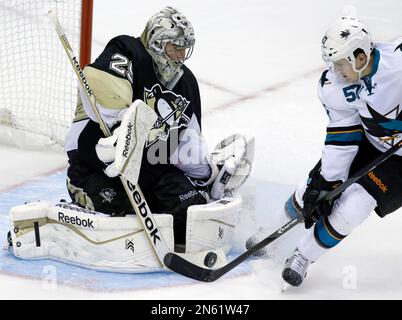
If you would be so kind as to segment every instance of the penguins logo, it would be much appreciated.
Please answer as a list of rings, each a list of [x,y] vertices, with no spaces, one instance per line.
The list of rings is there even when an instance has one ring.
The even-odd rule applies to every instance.
[[[144,100],[156,113],[158,117],[152,129],[150,130],[146,144],[146,147],[150,146],[160,139],[165,141],[168,139],[170,131],[176,129],[183,127],[187,127],[190,120],[184,113],[190,102],[186,100],[183,96],[177,95],[170,91],[163,91],[160,85],[156,84],[150,89],[144,88]]]
[[[107,202],[111,203],[114,198],[114,197],[117,193],[111,188],[104,188],[99,194],[100,196],[104,198],[105,199],[101,201],[104,202],[102,203]]]

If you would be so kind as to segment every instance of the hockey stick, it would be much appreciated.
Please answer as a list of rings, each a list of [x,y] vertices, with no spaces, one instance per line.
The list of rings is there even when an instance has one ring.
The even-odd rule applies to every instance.
[[[142,192],[137,184],[126,179],[121,175],[119,175],[120,178],[130,202],[145,231],[150,242],[162,267],[164,266],[164,257],[168,254],[175,256],[180,254],[172,252],[168,247],[160,232],[156,222]],[[83,72],[80,67],[79,62],[74,54],[63,29],[58,19],[55,10],[50,10],[48,16],[53,24],[60,40],[82,88],[84,91],[91,105],[92,109],[95,114],[101,129],[105,137],[109,137],[111,134],[109,129],[103,120],[96,105],[96,99]],[[217,251],[200,252],[199,254],[195,254],[199,260],[204,260],[205,265],[211,265],[215,263],[222,251],[216,250]],[[182,258],[188,265],[197,266],[186,259]],[[179,256],[185,256],[184,253]]]
[[[304,217],[301,215],[293,219],[267,237],[221,268],[213,270],[204,268],[197,266],[191,266],[186,264],[185,260],[178,256],[168,254],[165,258],[165,265],[176,272],[199,281],[208,282],[212,282],[218,279],[233,269],[254,254],[290,230],[295,226],[304,221]],[[324,196],[321,200],[325,199],[328,201],[333,199],[341,193],[347,188],[386,160],[392,155],[396,153],[402,146],[402,141],[400,141],[366,166],[361,169],[335,189]]]
[[[357,181],[363,176],[367,174],[394,154],[402,147],[402,141],[400,141],[370,163],[361,169],[339,186],[324,196],[325,200],[329,201],[333,199],[341,193],[347,188],[351,185]]]

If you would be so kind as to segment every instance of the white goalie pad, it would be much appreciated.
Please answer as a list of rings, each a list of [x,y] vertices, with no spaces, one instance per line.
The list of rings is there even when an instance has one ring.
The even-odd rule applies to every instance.
[[[146,235],[141,224],[136,216],[113,217],[81,208],[67,203],[61,203],[54,205],[47,202],[37,202],[14,207],[10,211],[12,245],[14,256],[24,259],[41,259],[48,258],[97,270],[120,272],[143,272],[160,271],[162,268]],[[174,245],[173,226],[173,219],[171,215],[163,214],[157,214],[155,219],[162,234],[168,246],[173,250]]]
[[[233,198],[225,198],[203,205],[196,205],[188,207],[186,238],[186,253],[195,253],[206,250],[222,249],[227,254],[232,248],[234,232],[240,218],[242,200],[240,196]]]
[[[132,183],[137,183],[144,145],[148,135],[148,133],[157,119],[156,113],[146,104],[143,101],[136,99],[128,110],[121,124],[120,129],[121,135],[117,141],[116,150],[116,158],[114,164],[116,168],[126,179]]]
[[[160,264],[137,216],[114,217],[82,208],[68,203],[62,202],[56,205],[43,201],[13,207],[10,212],[12,252],[17,257],[23,259],[51,259],[96,270],[115,272],[141,273],[168,270]],[[239,220],[242,200],[238,198],[226,198],[203,205],[189,206],[188,211],[185,258],[197,264],[203,265],[204,254],[196,254],[206,250],[217,253],[217,261],[213,267],[222,267],[226,262],[226,255],[231,249],[235,228]],[[173,218],[171,214],[158,214],[154,216],[159,229],[169,248],[174,251]]]
[[[114,162],[106,168],[108,176],[116,176],[120,174],[127,180],[136,185],[141,165],[143,150],[149,131],[157,119],[156,113],[146,104],[137,98],[133,103],[125,112],[121,124],[118,129],[117,140],[115,151]],[[97,144],[96,146],[98,157],[102,152],[103,144]],[[99,140],[105,140],[110,139],[110,137]],[[100,157],[103,162],[104,160]]]

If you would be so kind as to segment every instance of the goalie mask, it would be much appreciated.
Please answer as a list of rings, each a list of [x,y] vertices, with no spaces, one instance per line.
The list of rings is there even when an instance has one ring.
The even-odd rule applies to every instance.
[[[370,59],[370,55],[374,47],[370,34],[366,31],[364,26],[358,19],[350,17],[342,17],[329,28],[322,40],[322,44],[321,46],[323,59],[331,71],[335,72],[334,64],[345,58],[351,65],[354,71],[357,72],[360,80],[362,71],[368,66]],[[357,49],[361,49],[367,57],[366,64],[359,69],[356,69],[356,62],[354,53]]]
[[[168,6],[150,18],[141,36],[141,40],[148,52],[153,57],[155,71],[158,78],[164,86],[171,90],[179,80],[183,73],[181,69],[182,64],[191,56],[195,41],[193,27],[186,17],[174,8]],[[176,52],[176,57],[172,59],[172,54],[167,54],[167,44],[169,49]]]

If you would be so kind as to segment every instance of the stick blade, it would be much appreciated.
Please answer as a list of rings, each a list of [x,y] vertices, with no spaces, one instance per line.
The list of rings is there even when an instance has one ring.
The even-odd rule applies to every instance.
[[[203,282],[212,282],[216,280],[215,271],[211,269],[206,269],[194,264],[190,263],[186,260],[175,253],[170,252],[165,255],[164,259],[164,263],[168,268],[177,273],[189,278]]]

